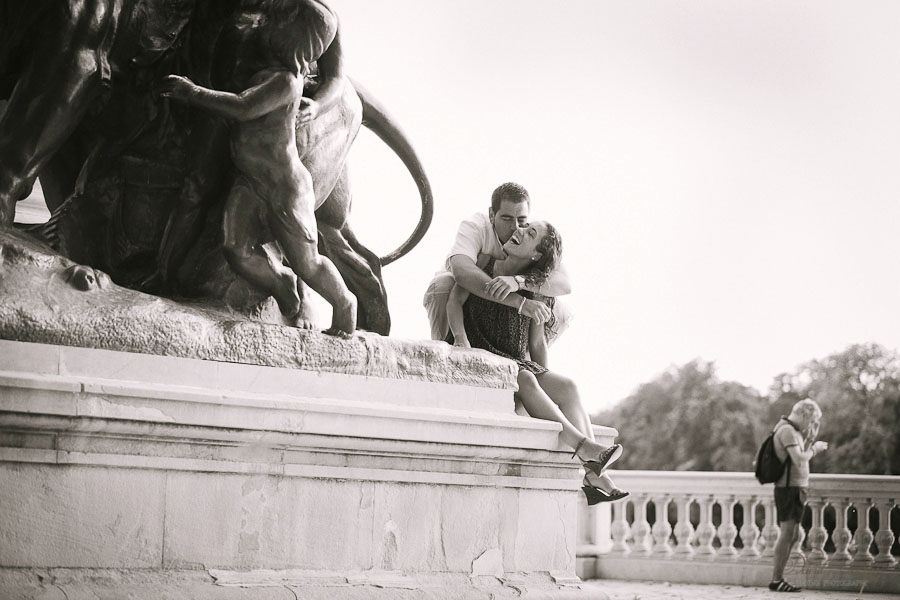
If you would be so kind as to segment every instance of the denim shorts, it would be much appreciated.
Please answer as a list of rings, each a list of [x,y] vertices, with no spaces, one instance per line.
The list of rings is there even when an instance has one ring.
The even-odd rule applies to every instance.
[[[776,485],[774,495],[776,507],[777,522],[790,521],[800,522],[802,518],[804,509],[807,501],[808,491],[806,487],[777,487]]]

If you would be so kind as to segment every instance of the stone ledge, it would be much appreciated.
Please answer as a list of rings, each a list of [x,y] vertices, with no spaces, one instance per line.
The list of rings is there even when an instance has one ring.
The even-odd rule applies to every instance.
[[[413,380],[514,390],[517,372],[515,363],[484,351],[456,349],[442,342],[400,340],[362,331],[347,340],[316,332],[258,321],[225,308],[179,302],[137,292],[111,283],[90,291],[79,291],[65,281],[65,270],[75,264],[21,232],[2,229],[0,239],[0,339],[214,361],[404,380]]]
[[[47,416],[189,426],[248,431],[267,431],[408,441],[418,441],[538,449],[555,448],[560,427],[557,423],[519,416],[513,413],[473,413],[458,410],[387,405],[373,402],[299,397],[280,398],[246,394],[224,394],[220,392],[174,386],[156,386],[148,390],[127,382],[81,382],[65,378],[8,373],[0,373],[0,411],[10,414]]]
[[[500,388],[412,379],[397,379],[232,363],[207,360],[0,340],[0,372],[7,372],[6,377],[20,377],[22,381],[37,380],[36,384],[51,389],[79,391],[79,384],[92,386],[113,385],[132,385],[149,391],[155,388],[176,390],[187,394],[193,390],[224,395],[243,395],[341,399],[348,400],[364,397],[369,401],[394,405],[457,409],[478,412],[496,412],[509,413],[513,412],[512,387]]]

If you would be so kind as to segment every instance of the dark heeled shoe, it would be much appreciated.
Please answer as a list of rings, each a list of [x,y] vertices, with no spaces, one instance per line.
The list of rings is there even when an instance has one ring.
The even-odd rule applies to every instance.
[[[622,455],[623,449],[620,444],[614,444],[602,452],[599,456],[597,461],[584,461],[583,464],[584,468],[598,475],[601,475],[603,471],[616,461]]]
[[[587,485],[583,485],[582,490],[587,500],[588,505],[591,506],[604,502],[613,502],[625,498],[631,494],[628,492],[615,488],[608,493],[598,488]]]

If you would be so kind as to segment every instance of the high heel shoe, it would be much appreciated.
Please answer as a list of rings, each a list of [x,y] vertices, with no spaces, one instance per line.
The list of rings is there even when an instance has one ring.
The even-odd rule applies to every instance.
[[[589,485],[583,485],[582,490],[587,500],[588,505],[591,506],[604,502],[613,502],[624,498],[630,495],[630,493],[616,488],[612,489],[609,493],[603,490]]]
[[[614,444],[601,452],[596,461],[583,461],[583,467],[599,476],[602,472],[620,458],[624,448],[619,444]],[[583,438],[576,447],[572,457],[577,456],[577,453],[588,438]]]

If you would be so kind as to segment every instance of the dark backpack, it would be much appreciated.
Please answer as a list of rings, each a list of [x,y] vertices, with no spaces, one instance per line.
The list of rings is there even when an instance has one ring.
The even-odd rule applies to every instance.
[[[778,481],[785,472],[785,469],[790,470],[790,456],[788,455],[784,462],[778,459],[775,449],[774,438],[775,433],[781,423],[779,423],[765,439],[759,449],[755,463],[755,475],[757,479],[761,484],[774,483]],[[799,431],[793,423],[786,419],[784,420]]]

